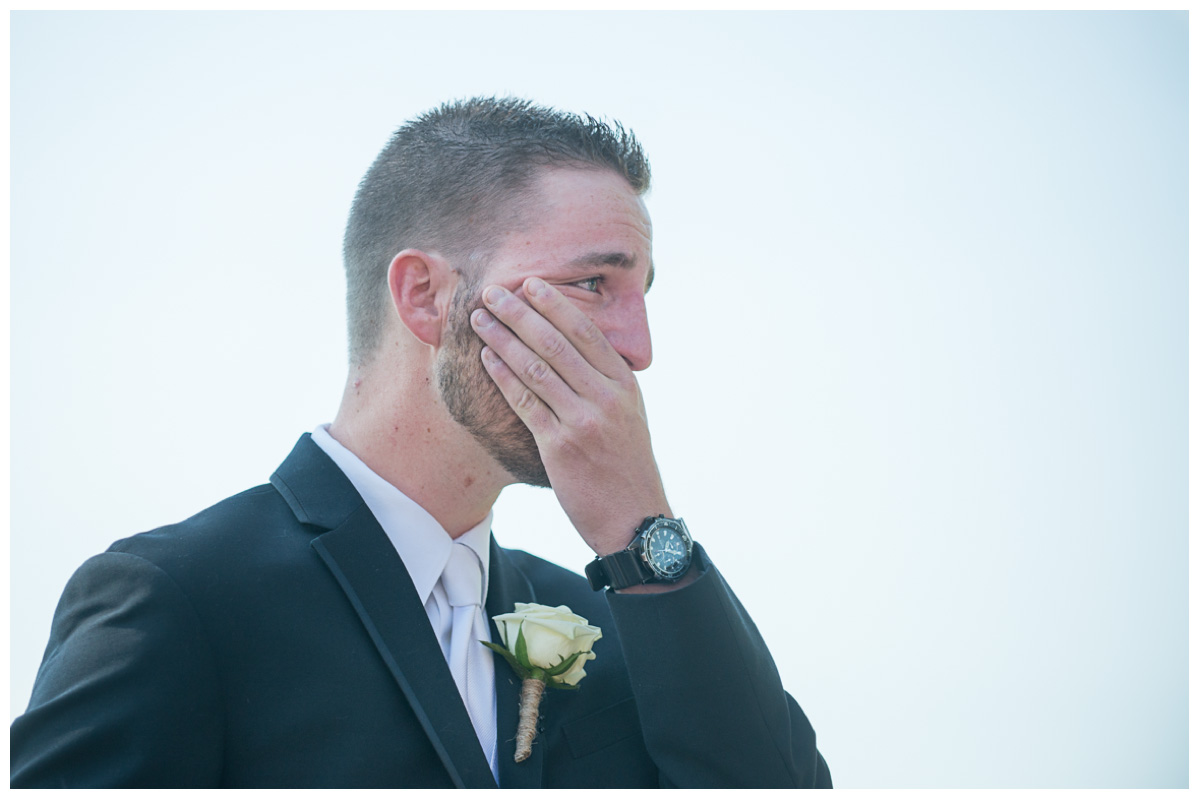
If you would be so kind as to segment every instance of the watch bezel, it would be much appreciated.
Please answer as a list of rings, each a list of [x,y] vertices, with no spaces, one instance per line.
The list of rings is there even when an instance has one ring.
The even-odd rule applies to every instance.
[[[635,540],[635,546],[640,560],[653,575],[651,579],[663,582],[675,582],[686,574],[691,565],[693,549],[693,540],[682,518],[676,519],[659,516],[643,522],[645,528]],[[650,539],[655,532],[663,527],[675,532],[683,540],[686,550],[686,555],[682,569],[668,574],[655,564],[649,554]]]

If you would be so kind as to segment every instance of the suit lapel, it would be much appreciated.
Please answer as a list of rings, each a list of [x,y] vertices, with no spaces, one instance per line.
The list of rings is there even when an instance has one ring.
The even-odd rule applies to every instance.
[[[302,522],[333,529],[313,540],[312,546],[326,564],[352,604],[380,654],[401,689],[456,787],[463,788],[495,788],[495,780],[415,589],[401,559],[349,480],[306,434],[271,480]]]
[[[520,763],[514,762],[515,738],[518,723],[521,682],[509,665],[499,656],[494,655],[497,704],[497,755],[500,786],[504,788],[543,788],[543,750],[536,738],[530,757]],[[493,537],[490,546],[489,583],[486,607],[493,642],[502,643],[498,629],[492,617],[513,611],[515,602],[535,603],[537,599],[532,585],[523,573],[515,567],[507,553],[498,547]]]

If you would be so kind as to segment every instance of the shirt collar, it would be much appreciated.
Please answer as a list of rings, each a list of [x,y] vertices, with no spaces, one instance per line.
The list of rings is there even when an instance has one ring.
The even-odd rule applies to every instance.
[[[487,598],[492,511],[479,523],[455,539],[422,507],[370,469],[354,454],[330,435],[326,424],[317,427],[312,433],[312,440],[329,456],[355,487],[382,528],[405,565],[422,603],[427,602],[448,561],[455,541],[470,547],[479,557],[483,575],[483,597]]]

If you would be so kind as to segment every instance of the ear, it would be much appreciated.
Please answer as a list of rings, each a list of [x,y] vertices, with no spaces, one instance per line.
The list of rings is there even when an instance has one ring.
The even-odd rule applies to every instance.
[[[444,258],[436,254],[409,248],[395,256],[388,269],[388,285],[393,305],[401,321],[418,340],[433,347],[439,346],[455,284],[455,276]]]

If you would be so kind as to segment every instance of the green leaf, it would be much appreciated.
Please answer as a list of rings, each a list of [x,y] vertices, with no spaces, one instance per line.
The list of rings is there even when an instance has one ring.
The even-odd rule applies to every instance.
[[[519,624],[517,639],[515,644],[514,653],[518,662],[527,669],[531,668],[532,666],[529,660],[526,641],[523,632],[523,622]]]
[[[502,646],[488,641],[480,641],[480,643],[502,656],[522,681],[530,676],[529,672],[519,663],[514,655]]]
[[[565,658],[558,664],[546,670],[546,675],[552,677],[563,674],[570,669],[579,658],[586,655],[586,652],[579,652]]]

